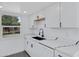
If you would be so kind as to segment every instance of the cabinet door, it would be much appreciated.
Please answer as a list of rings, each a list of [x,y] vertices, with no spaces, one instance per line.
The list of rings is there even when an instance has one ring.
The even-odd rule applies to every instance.
[[[36,15],[34,14],[33,14],[29,16],[29,24],[30,28],[34,27],[34,20],[36,19]]]
[[[31,41],[29,40],[25,40],[25,50],[30,56],[31,52]]]
[[[57,27],[58,29],[59,25],[59,21],[60,23],[59,16],[59,4],[58,3],[54,5],[52,5],[52,6],[47,8],[45,11],[45,17],[46,23],[46,27]]]
[[[76,27],[77,21],[77,10],[76,3],[74,2],[62,2],[61,5],[61,17],[62,27],[74,27],[72,28]]]
[[[30,49],[30,44],[31,44],[29,40],[25,40],[25,49],[28,53]]]
[[[53,57],[53,50],[50,49],[44,46],[34,42],[32,42],[31,51],[31,56],[34,57]]]
[[[64,53],[63,54],[60,50],[60,52],[56,50],[55,51],[55,57],[70,57]]]
[[[39,24],[38,28],[44,28],[45,26],[45,20],[41,20],[43,21],[39,21],[38,24]],[[37,15],[41,17],[45,17],[45,13],[43,9],[42,11],[38,12],[38,14]]]

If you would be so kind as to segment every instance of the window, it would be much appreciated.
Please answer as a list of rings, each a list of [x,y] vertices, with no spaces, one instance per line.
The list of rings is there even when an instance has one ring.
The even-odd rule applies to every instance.
[[[15,34],[19,34],[20,32],[20,27],[3,27],[3,35]]]
[[[2,18],[2,25],[7,26],[20,26],[20,21],[21,21],[19,17],[11,16],[7,15],[3,15]]]
[[[3,15],[2,17],[2,21],[3,33],[2,31],[3,36],[6,35],[16,34],[20,34],[20,29],[21,21],[20,17],[7,15]]]

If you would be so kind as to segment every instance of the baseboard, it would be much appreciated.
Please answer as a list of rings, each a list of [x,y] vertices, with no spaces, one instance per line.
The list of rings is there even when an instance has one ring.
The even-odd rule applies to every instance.
[[[2,57],[7,57],[7,56],[15,54],[20,52],[24,52],[29,56],[27,57],[32,57],[24,50],[22,51],[21,51],[14,53],[4,56]]]
[[[28,53],[24,50],[25,53],[30,57],[31,57]]]

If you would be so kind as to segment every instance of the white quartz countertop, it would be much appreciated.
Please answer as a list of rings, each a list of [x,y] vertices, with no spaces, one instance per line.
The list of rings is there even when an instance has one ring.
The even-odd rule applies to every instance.
[[[71,46],[75,44],[74,43],[73,41],[61,40],[39,40],[33,39],[31,40],[35,41],[39,43],[43,43],[42,44],[46,45],[55,49],[61,47]]]
[[[56,50],[63,53],[72,57],[72,56],[79,57],[79,45],[73,45],[75,46],[71,46],[58,48]]]

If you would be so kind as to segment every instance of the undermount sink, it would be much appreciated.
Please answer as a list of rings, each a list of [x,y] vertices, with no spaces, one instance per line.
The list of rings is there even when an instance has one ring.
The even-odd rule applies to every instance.
[[[31,37],[37,40],[45,40],[45,38],[37,36],[35,37]]]

